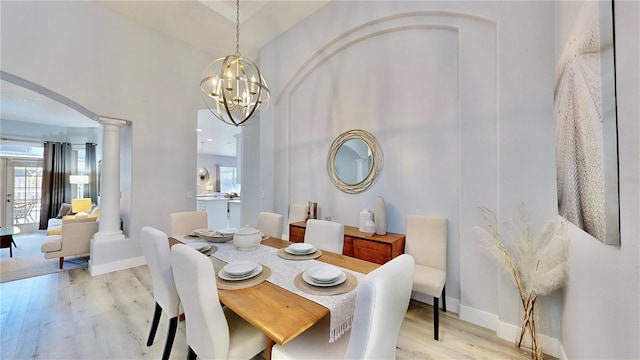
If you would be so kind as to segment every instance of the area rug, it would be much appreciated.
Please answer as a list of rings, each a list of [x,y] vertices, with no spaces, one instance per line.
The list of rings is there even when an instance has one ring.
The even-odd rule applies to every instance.
[[[58,258],[52,259],[44,259],[44,255],[40,249],[42,244],[45,240],[45,231],[39,231],[35,233],[14,236],[14,240],[17,246],[13,248],[13,257],[10,257],[9,249],[1,249],[0,254],[0,283],[21,279],[79,268],[87,267],[89,257],[77,257],[65,258],[63,269],[59,269],[59,262]]]

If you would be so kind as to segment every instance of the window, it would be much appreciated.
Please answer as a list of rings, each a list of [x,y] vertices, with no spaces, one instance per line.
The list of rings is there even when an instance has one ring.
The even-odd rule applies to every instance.
[[[14,172],[14,224],[26,224],[39,222],[41,201],[42,173],[42,166],[40,161],[20,161],[13,164]]]
[[[236,183],[236,167],[226,167],[220,166],[220,192],[225,193],[240,193],[240,185]]]

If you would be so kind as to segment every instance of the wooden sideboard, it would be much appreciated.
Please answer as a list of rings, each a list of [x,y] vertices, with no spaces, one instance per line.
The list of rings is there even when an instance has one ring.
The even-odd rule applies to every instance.
[[[384,236],[375,234],[371,236],[361,232],[357,227],[348,226],[344,226],[344,236],[343,255],[354,257],[376,263],[382,264],[397,256],[404,253],[405,241],[405,234],[400,234],[387,232]],[[303,242],[306,226],[306,221],[289,224],[289,240],[293,242]]]

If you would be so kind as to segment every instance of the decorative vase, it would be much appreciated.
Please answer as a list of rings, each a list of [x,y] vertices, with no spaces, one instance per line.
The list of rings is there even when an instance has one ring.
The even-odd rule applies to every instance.
[[[386,208],[384,200],[382,197],[378,196],[375,201],[374,210],[374,219],[376,230],[376,234],[381,235],[386,235]]]
[[[363,227],[363,231],[361,231],[365,233],[369,236],[373,236],[374,235],[376,231],[376,227],[374,222],[372,221],[374,220],[368,220],[364,223]]]
[[[370,209],[366,208],[367,209],[363,209],[360,213],[359,226],[359,231],[362,232],[368,232],[366,231],[365,230],[365,223],[370,220],[372,221],[373,219],[373,214]]]

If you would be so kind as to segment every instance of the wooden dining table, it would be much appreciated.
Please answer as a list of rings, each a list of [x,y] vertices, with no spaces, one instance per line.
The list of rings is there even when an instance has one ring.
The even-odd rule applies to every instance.
[[[283,345],[308,329],[329,314],[329,309],[313,301],[291,292],[268,281],[264,281],[261,283],[247,288],[232,290],[218,289],[219,300],[226,306],[266,335],[269,340],[267,351],[267,358],[270,359],[271,349],[274,343]],[[316,260],[364,274],[369,273],[381,265],[343,255],[322,250],[322,255]],[[279,249],[289,246],[292,242],[271,237],[262,241],[262,245],[268,246]],[[170,236],[169,241],[171,245],[183,242]]]

